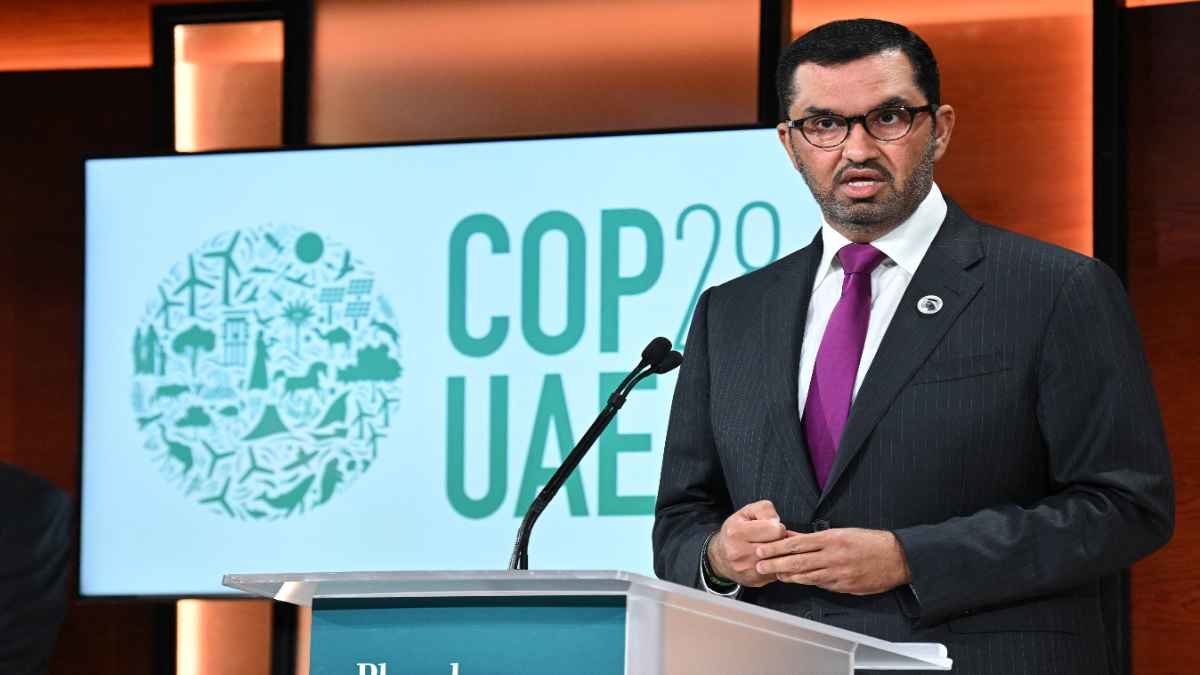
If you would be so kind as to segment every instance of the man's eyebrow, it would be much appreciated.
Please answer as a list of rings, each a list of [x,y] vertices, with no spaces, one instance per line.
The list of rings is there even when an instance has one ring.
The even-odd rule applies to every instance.
[[[912,105],[911,101],[903,96],[893,96],[884,100],[871,109],[876,109],[885,107],[904,106],[908,106]],[[804,112],[813,115],[844,115],[830,109],[813,106],[809,106],[804,109]]]

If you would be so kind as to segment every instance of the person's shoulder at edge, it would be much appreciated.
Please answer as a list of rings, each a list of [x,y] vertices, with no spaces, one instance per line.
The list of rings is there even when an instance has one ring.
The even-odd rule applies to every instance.
[[[948,218],[960,217],[976,228],[984,251],[984,260],[993,263],[1026,265],[1050,271],[1071,270],[1086,262],[1103,263],[1092,257],[1071,249],[1001,226],[978,220],[969,215],[955,202],[947,196]],[[940,236],[934,243],[942,241]]]
[[[0,528],[0,537],[9,537],[28,534],[26,530],[38,530],[48,522],[72,515],[73,503],[69,496],[45,478],[0,461],[0,507],[10,511],[6,527]],[[19,518],[10,517],[19,513]]]
[[[796,274],[800,272],[804,258],[813,253],[812,249],[817,245],[813,242],[782,257],[758,269],[741,275],[720,284],[713,285],[707,289],[711,296],[718,294],[729,300],[740,301],[748,294],[755,296],[762,293],[766,288],[778,281],[781,275]]]

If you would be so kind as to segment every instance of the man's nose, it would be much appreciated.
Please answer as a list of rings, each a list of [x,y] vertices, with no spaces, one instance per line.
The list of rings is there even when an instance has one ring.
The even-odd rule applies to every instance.
[[[843,156],[848,160],[855,163],[860,163],[879,156],[879,150],[878,141],[869,135],[866,131],[864,123],[852,123],[847,139],[843,143]]]

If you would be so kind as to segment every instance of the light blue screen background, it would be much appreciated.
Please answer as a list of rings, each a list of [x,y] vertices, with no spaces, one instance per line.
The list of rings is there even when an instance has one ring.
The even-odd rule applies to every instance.
[[[563,139],[100,160],[86,162],[87,218],[81,590],[88,595],[220,593],[221,574],[296,571],[503,568],[518,524],[517,499],[544,377],[560,373],[569,407],[571,436],[578,439],[598,411],[598,372],[629,370],[647,340],[659,334],[676,340],[695,291],[747,272],[738,257],[737,215],[749,202],[766,201],[779,213],[779,257],[808,243],[820,225],[819,211],[770,129]],[[134,333],[169,269],[212,238],[234,230],[275,224],[317,232],[346,245],[375,273],[375,290],[395,307],[405,357],[394,429],[368,471],[321,507],[269,522],[232,519],[187,497],[147,455],[131,406]],[[586,235],[585,329],[581,341],[564,354],[549,356],[532,349],[521,334],[521,236],[533,218],[550,210],[563,210],[582,222]],[[530,559],[534,569],[619,569],[651,573],[650,515],[597,516],[597,462],[594,452],[579,467],[589,515],[572,517],[561,493],[535,529]],[[661,224],[664,244],[662,275],[651,290],[619,301],[619,351],[600,352],[600,219],[605,209],[643,209]],[[488,378],[497,374],[510,377],[506,495],[497,513],[482,519],[464,518],[446,498],[447,378],[466,378],[466,492],[478,496],[487,489]],[[492,315],[510,316],[508,337],[498,351],[485,357],[467,357],[454,348],[448,334],[449,234],[464,216],[488,213],[504,222],[512,246],[507,254],[494,254],[481,236],[468,245],[468,330],[482,336]],[[618,487],[621,495],[655,495],[675,373],[634,394],[615,423],[621,433],[649,433],[651,452],[620,454]],[[553,233],[542,240],[541,326],[552,335],[565,325],[565,240]],[[773,246],[769,214],[755,208],[740,227],[742,258],[753,266],[768,262]],[[628,231],[621,239],[620,271],[634,274],[646,264],[643,239]],[[719,214],[719,237],[706,213],[694,212],[679,230],[679,215],[698,202]],[[544,464],[558,463],[559,451],[552,431]],[[715,250],[711,272],[699,283],[709,250]]]

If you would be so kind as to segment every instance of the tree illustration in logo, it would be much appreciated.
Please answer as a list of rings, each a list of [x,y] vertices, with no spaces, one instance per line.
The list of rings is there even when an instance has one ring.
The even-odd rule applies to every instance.
[[[322,505],[347,488],[378,459],[380,444],[393,430],[401,376],[400,337],[393,308],[375,292],[375,278],[346,247],[315,232],[271,226],[239,230],[216,237],[175,265],[158,285],[134,334],[132,405],[146,454],[185,495],[210,511],[235,519],[266,520],[285,518]]]

